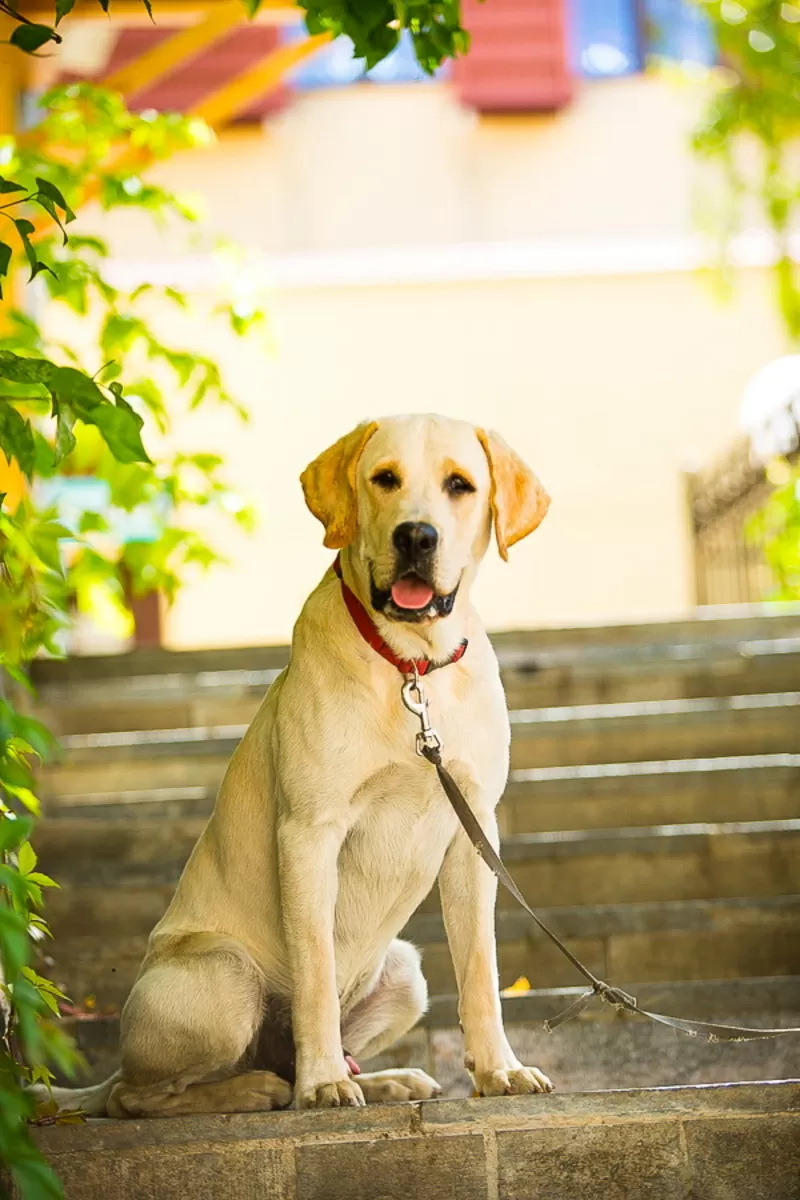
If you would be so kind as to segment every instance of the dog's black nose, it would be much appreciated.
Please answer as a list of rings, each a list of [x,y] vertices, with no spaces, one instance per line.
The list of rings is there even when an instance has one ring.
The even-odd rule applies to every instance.
[[[402,523],[395,528],[393,536],[394,545],[402,557],[408,562],[413,563],[420,559],[429,558],[436,549],[438,542],[438,531],[429,523],[408,521]]]

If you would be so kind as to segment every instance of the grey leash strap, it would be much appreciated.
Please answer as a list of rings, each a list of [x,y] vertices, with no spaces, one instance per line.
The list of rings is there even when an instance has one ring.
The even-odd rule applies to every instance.
[[[435,767],[441,785],[459,821],[473,845],[485,863],[540,929],[571,963],[590,985],[590,989],[559,1014],[544,1022],[545,1029],[551,1031],[583,1012],[595,997],[621,1009],[636,1013],[693,1037],[704,1035],[711,1042],[743,1042],[800,1033],[800,1028],[758,1029],[678,1018],[641,1009],[636,998],[596,977],[543,921],[529,905],[497,852],[491,844],[458,785],[442,763],[441,739],[430,724],[427,701],[422,691],[419,676],[415,674],[406,679],[402,691],[403,704],[420,720],[421,729],[416,738],[417,752]]]

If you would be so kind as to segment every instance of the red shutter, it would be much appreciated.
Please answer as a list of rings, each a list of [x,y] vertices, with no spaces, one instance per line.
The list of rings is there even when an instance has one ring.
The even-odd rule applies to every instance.
[[[471,46],[467,55],[454,62],[453,77],[463,103],[482,112],[515,112],[552,111],[567,104],[572,95],[572,80],[568,65],[566,30],[566,0],[463,0],[463,25],[471,33]]]

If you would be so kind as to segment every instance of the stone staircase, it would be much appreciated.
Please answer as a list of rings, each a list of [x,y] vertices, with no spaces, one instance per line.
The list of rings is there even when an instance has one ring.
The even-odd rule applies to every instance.
[[[678,1015],[759,1025],[800,1025],[800,616],[788,614],[498,635],[496,642],[513,716],[512,777],[500,813],[505,859],[530,901],[594,972],[637,994],[643,1005]],[[116,1065],[117,1011],[131,986],[150,931],[168,902],[176,878],[209,812],[227,761],[268,686],[286,660],[283,649],[148,653],[38,664],[40,704],[62,737],[64,756],[41,777],[47,817],[37,835],[41,863],[63,886],[48,899],[53,932],[51,973],[80,1007],[92,996],[94,1019],[74,1019],[75,1032],[96,1078]],[[501,979],[505,986],[525,974],[536,990],[505,1000],[507,1028],[521,1056],[542,1066],[564,1091],[787,1078],[800,1074],[800,1039],[715,1046],[598,1006],[549,1036],[540,1025],[580,991],[574,971],[502,891],[497,922]],[[449,958],[435,891],[411,921],[407,933],[421,948],[433,999],[429,1015],[381,1062],[428,1066],[452,1098],[468,1095]]]

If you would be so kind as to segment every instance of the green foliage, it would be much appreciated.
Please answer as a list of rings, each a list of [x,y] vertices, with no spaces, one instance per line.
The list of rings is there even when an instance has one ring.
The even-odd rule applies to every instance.
[[[720,67],[712,74],[715,86],[701,127],[695,133],[694,146],[699,156],[717,164],[723,175],[728,210],[720,220],[722,249],[741,223],[743,214],[758,213],[773,236],[778,254],[774,272],[776,302],[791,340],[800,339],[800,275],[792,251],[792,234],[797,237],[800,195],[800,0],[696,0],[711,20],[719,49]],[[775,491],[764,509],[748,525],[748,535],[761,545],[774,574],[775,586],[770,598],[800,600],[800,493],[796,473]]]
[[[783,0],[696,0],[710,18],[719,48],[720,67],[714,74],[714,91],[701,127],[697,130],[694,143],[697,154],[717,163],[724,173],[731,210],[723,225],[725,238],[733,232],[745,207],[755,204],[775,238],[778,254],[775,276],[778,303],[791,338],[800,338],[800,278],[790,250],[790,232],[797,223],[800,185],[797,150],[800,137],[800,3]]]
[[[135,207],[157,222],[191,226],[195,215],[184,199],[141,179],[132,150],[162,158],[211,136],[202,124],[173,115],[129,113],[118,95],[77,84],[46,95],[42,138],[22,149],[7,138],[3,148],[8,177],[1,193],[20,208],[7,215],[19,236],[0,257],[0,266],[13,270],[27,264],[50,314],[57,309],[81,321],[81,351],[52,339],[30,312],[6,307],[0,345],[0,451],[17,463],[31,485],[26,498],[11,511],[0,498],[0,967],[0,1162],[8,1164],[23,1200],[61,1197],[60,1185],[30,1139],[27,1122],[37,1117],[52,1120],[52,1106],[35,1106],[26,1083],[48,1083],[51,1065],[66,1073],[76,1064],[75,1051],[56,1025],[61,992],[36,970],[37,940],[50,935],[41,912],[43,890],[54,884],[39,872],[30,839],[39,810],[33,767],[55,751],[52,736],[28,714],[26,665],[40,652],[56,653],[73,609],[91,611],[100,596],[125,617],[130,595],[157,589],[171,599],[190,571],[207,568],[218,556],[186,518],[213,506],[247,529],[253,516],[226,484],[218,454],[166,451],[172,420],[186,421],[197,407],[215,402],[245,416],[212,358],[161,338],[153,313],[187,308],[187,298],[176,289],[145,285],[126,292],[106,278],[107,249],[101,238],[72,232],[73,213],[87,184],[96,177],[104,208]],[[62,522],[57,510],[36,508],[37,487],[84,476],[105,490],[102,506]],[[247,335],[264,318],[257,310],[224,303],[215,311],[237,337]],[[116,531],[124,515],[146,514],[150,536],[136,541]],[[53,233],[36,239],[27,214],[37,207],[57,222]],[[161,453],[145,451],[144,434],[161,445]]]
[[[23,184],[0,176],[0,197],[14,196],[0,204],[0,212],[14,228],[31,270],[31,281],[40,271],[52,269],[37,254],[31,239],[35,226],[25,217],[12,211],[22,206],[37,206],[51,216],[63,233],[66,242],[64,224],[74,220],[75,216],[58,188],[48,180],[37,178],[33,189],[26,189]],[[0,300],[3,296],[2,282],[8,273],[12,252],[11,245],[0,242]],[[31,28],[22,25],[20,29]]]
[[[778,461],[771,466],[767,475],[776,486],[765,506],[747,523],[748,538],[759,545],[773,573],[775,586],[767,598],[775,600],[796,601],[800,598],[800,464],[791,465],[785,461]]]
[[[396,47],[401,29],[410,30],[419,63],[427,73],[433,73],[445,59],[467,52],[470,37],[461,24],[461,0],[299,0],[299,7],[305,10],[307,28],[311,34],[330,32],[335,36],[346,34],[354,43],[356,57],[365,59],[368,68],[375,66]],[[0,9],[20,22],[9,40],[21,50],[32,55],[50,42],[58,43],[62,40],[55,27],[74,7],[75,0],[54,0],[54,27],[29,22],[9,4],[0,1]],[[249,17],[255,17],[262,4],[262,0],[241,0]],[[97,0],[104,12],[112,8],[108,0]],[[144,7],[152,17],[151,0],[143,0]]]
[[[355,57],[366,59],[367,69],[374,66],[395,49],[402,28],[410,31],[418,61],[426,72],[433,73],[445,59],[467,52],[470,37],[461,25],[461,0],[299,0],[300,6],[306,10],[306,24],[310,33],[332,32],[335,36],[345,34],[353,40]]]
[[[33,968],[35,942],[51,935],[42,914],[43,890],[57,885],[37,868],[37,857],[29,839],[39,807],[34,788],[32,762],[50,754],[54,742],[46,728],[32,718],[21,714],[0,691],[0,1163],[7,1164],[23,1200],[57,1200],[63,1193],[53,1170],[42,1160],[30,1138],[27,1123],[38,1115],[33,1093],[24,1090],[23,1084],[50,1083],[49,1064],[69,1074],[80,1061],[73,1045],[58,1028],[59,1001],[64,998],[58,988]],[[14,586],[18,571],[24,576],[35,550],[21,539],[16,525],[9,530],[9,519],[0,512],[0,587]],[[13,658],[21,657],[19,643],[4,622],[2,659],[8,678],[23,681],[24,677],[5,652],[10,645]],[[27,630],[24,639],[29,647],[36,635]],[[52,546],[50,535],[42,530],[45,541]],[[33,602],[34,620],[39,619]]]

